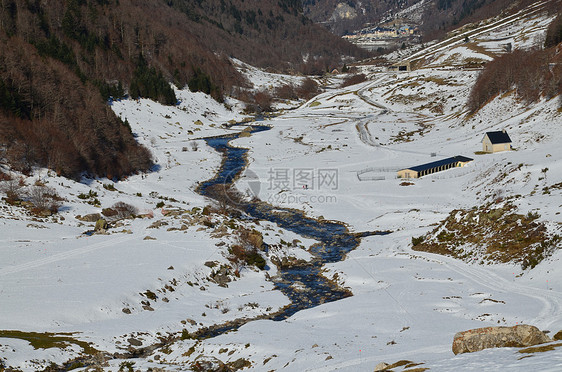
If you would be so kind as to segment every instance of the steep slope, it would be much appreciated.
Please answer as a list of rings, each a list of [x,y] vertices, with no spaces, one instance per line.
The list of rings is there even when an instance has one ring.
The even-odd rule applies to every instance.
[[[303,9],[299,0],[266,1],[252,0],[223,0],[219,1],[175,0],[167,2],[174,8],[183,12],[194,22],[192,30],[214,50],[219,50],[253,65],[264,68],[273,67],[279,70],[319,74],[341,65],[341,57],[364,58],[369,54],[329,33],[323,28],[313,23],[303,13]]]
[[[103,103],[109,96],[120,97],[127,91],[134,97],[149,97],[166,104],[175,104],[176,98],[168,82],[210,94],[219,101],[236,86],[247,86],[245,80],[234,68],[228,57],[233,56],[261,67],[319,73],[342,63],[342,57],[365,57],[366,53],[334,36],[305,18],[296,2],[216,1],[76,0],[49,2],[17,0],[8,0],[0,3],[0,44],[3,52],[0,56],[0,142],[4,150],[1,156],[19,170],[28,171],[33,164],[47,166],[67,176],[76,176],[84,171],[97,176],[119,177],[140,170],[147,170],[152,164],[148,152],[137,145],[128,129]]]
[[[419,2],[419,0],[385,0],[381,1],[371,0],[364,1],[354,0],[345,1],[337,0],[303,0],[303,4],[306,15],[314,21],[325,25],[334,33],[341,35],[363,28],[367,24],[376,24],[380,22],[389,15]]]
[[[474,22],[504,13],[510,14],[536,2],[532,0],[520,0],[516,1],[502,0],[440,0],[436,1],[418,0],[406,0],[364,1],[352,0],[348,1],[330,0],[303,0],[305,14],[316,22],[326,25],[332,32],[342,35],[362,28],[369,24],[377,24],[398,19],[405,19],[419,25],[427,41],[442,37],[446,32],[470,22]],[[558,0],[549,1],[553,10],[560,6]]]

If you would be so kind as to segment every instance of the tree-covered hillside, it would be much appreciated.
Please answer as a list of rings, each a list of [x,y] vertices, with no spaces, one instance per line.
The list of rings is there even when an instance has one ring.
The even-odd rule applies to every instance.
[[[175,103],[176,98],[168,83],[208,93],[219,101],[235,87],[247,84],[229,61],[232,56],[261,67],[308,72],[321,72],[340,63],[342,58],[364,57],[366,53],[332,35],[303,16],[298,1],[184,0],[59,0],[46,2],[38,0],[3,0],[0,4],[0,157],[8,161],[14,168],[25,171],[35,164],[49,167],[66,176],[77,176],[83,172],[101,176],[118,177],[152,167],[149,151],[137,144],[127,126],[108,108],[106,101],[109,96],[119,97],[127,92],[132,96],[149,97],[167,104]]]

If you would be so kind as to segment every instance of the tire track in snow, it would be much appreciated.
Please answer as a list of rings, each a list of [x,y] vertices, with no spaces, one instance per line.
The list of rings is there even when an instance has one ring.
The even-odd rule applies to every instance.
[[[439,42],[413,54],[404,59],[411,62],[424,58],[428,55],[433,55],[438,52],[462,43],[464,43],[464,38],[469,37],[474,38],[483,34],[494,31],[494,30],[524,19],[528,17],[536,14],[543,10],[546,2],[544,0],[530,5],[514,14],[492,23],[472,29]]]
[[[126,235],[115,239],[110,239],[105,241],[91,244],[86,246],[55,254],[51,256],[44,258],[24,263],[18,265],[10,266],[0,269],[0,276],[8,275],[32,269],[64,260],[68,259],[101,249],[118,245],[130,240],[134,239],[134,235],[130,235]]]
[[[526,321],[535,323],[539,323],[546,328],[559,320],[562,303],[562,294],[555,291],[546,290],[512,282],[492,272],[482,268],[469,265],[463,262],[459,262],[452,258],[444,257],[435,258],[435,255],[428,256],[422,252],[415,253],[427,258],[432,258],[457,274],[487,289],[500,293],[518,294],[530,298],[537,300],[543,304],[541,311],[533,318]]]

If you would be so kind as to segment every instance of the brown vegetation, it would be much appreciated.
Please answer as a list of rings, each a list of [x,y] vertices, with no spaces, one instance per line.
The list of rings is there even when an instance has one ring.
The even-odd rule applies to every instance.
[[[547,30],[545,41],[545,48],[555,47],[562,42],[562,13],[559,13],[557,17],[552,21]]]
[[[245,112],[249,114],[252,113],[256,113],[260,114],[266,112],[272,111],[273,96],[266,90],[262,90],[253,94],[247,91],[241,92],[236,97],[246,103]]]
[[[29,198],[34,207],[32,209],[33,212],[38,215],[47,213],[56,213],[62,204],[62,199],[57,194],[55,189],[42,185],[33,185],[28,193]]]
[[[295,100],[299,98],[293,86],[288,84],[286,84],[276,88],[275,93],[275,97],[279,99],[288,100]]]
[[[310,78],[306,78],[297,86],[286,84],[276,88],[271,92],[267,90],[261,90],[255,93],[253,93],[247,90],[237,90],[235,96],[240,100],[246,103],[245,111],[248,113],[260,113],[271,111],[274,100],[294,100],[301,99],[308,100],[320,93],[321,89],[316,81]]]
[[[6,194],[6,201],[11,204],[13,204],[17,201],[21,201],[22,194],[21,190],[24,185],[25,187],[25,182],[21,179],[8,179],[0,184],[0,190]]]
[[[115,215],[117,219],[122,219],[126,218],[133,217],[138,214],[138,209],[135,207],[131,205],[124,202],[118,202],[113,205],[111,209],[117,213],[113,214]]]
[[[310,99],[315,96],[320,92],[320,89],[317,83],[313,80],[309,78],[307,78],[295,89],[297,96],[306,100]]]
[[[367,80],[366,76],[363,74],[356,74],[358,75],[354,75],[347,78],[342,82],[341,87],[345,87],[361,83]]]
[[[523,269],[532,268],[546,257],[550,256],[559,245],[561,240],[560,236],[549,236],[543,223],[536,221],[539,216],[531,213],[525,215],[517,214],[515,206],[509,203],[499,207],[491,203],[471,210],[455,210],[450,213],[449,217],[426,236],[412,239],[413,249],[417,251],[423,251],[446,255],[472,262],[516,262],[521,263]]]
[[[247,202],[242,194],[234,187],[230,185],[220,184],[214,184],[209,186],[204,190],[205,194],[214,199],[217,208],[216,212],[226,215],[236,215],[240,213],[235,209],[242,207],[247,204]]]
[[[169,104],[176,102],[167,82],[207,93],[220,100],[224,93],[230,94],[234,86],[247,86],[245,81],[226,56],[234,56],[258,66],[289,70],[324,71],[331,66],[339,64],[342,55],[362,57],[364,52],[337,38],[304,18],[295,4],[285,1],[244,2],[240,0],[221,1],[226,7],[221,7],[218,0],[205,2],[190,0],[167,2],[153,2],[145,0],[70,0],[63,2],[42,2],[38,0],[8,0],[0,2],[0,140],[0,148],[6,149],[3,155],[15,169],[26,172],[35,164],[51,168],[64,176],[79,177],[83,172],[111,178],[149,169],[152,164],[150,153],[135,141],[126,122],[122,124],[105,102],[110,95],[118,99],[128,90],[131,94],[151,97]],[[302,62],[305,55],[309,57],[307,63]]]
[[[259,252],[263,250],[264,243],[262,234],[258,231],[240,227],[237,231],[237,243],[230,247],[229,252],[229,256],[228,258],[234,266],[237,276],[240,268],[245,265],[255,266],[262,270],[265,268],[266,262]]]
[[[515,2],[511,0],[438,0],[431,3],[425,10],[423,17],[424,21],[421,27],[424,34],[423,39],[429,41],[444,36],[446,32],[450,31],[463,25],[477,22],[481,20],[494,17],[500,14],[512,14],[534,3],[534,0],[522,0]],[[556,12],[558,9],[559,0],[551,0],[545,5],[545,9]]]
[[[508,0],[436,0],[425,2],[424,7],[423,21],[419,27],[423,34],[423,39],[427,41],[442,37],[449,31],[465,24],[496,16],[501,13],[506,14],[511,14],[532,4],[535,0],[522,0],[518,1]],[[362,28],[366,23],[375,25],[388,20],[388,14],[395,14],[398,10],[406,8],[419,1],[413,0],[390,1],[368,0],[348,0],[344,2],[340,0],[305,0],[303,2],[306,15],[316,22],[324,24],[337,34],[343,35]],[[334,11],[338,5],[343,3],[355,9],[356,16],[350,18],[333,20]],[[560,9],[560,0],[551,0],[542,5],[547,9],[556,12]]]
[[[467,106],[471,112],[475,112],[496,96],[514,90],[519,98],[528,103],[535,102],[542,96],[550,98],[562,93],[562,66],[558,63],[562,59],[560,54],[556,54],[555,49],[525,51],[517,50],[497,58],[486,65],[472,89]]]

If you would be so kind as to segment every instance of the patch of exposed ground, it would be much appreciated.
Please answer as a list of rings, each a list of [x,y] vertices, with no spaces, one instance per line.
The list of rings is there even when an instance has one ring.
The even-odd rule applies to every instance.
[[[503,206],[492,203],[466,210],[455,210],[430,233],[418,238],[412,238],[413,250],[423,251],[451,256],[468,262],[493,263],[500,263],[514,262],[521,263],[523,269],[532,268],[559,248],[562,242],[560,236],[549,234],[545,224],[538,221],[539,215],[531,212],[526,215],[518,214],[515,206],[507,201]]]

